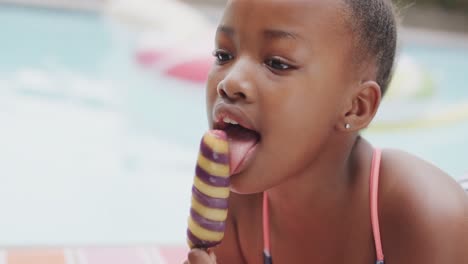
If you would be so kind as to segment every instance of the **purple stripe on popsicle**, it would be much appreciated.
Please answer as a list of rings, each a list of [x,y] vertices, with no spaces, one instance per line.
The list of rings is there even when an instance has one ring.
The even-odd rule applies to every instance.
[[[200,147],[200,151],[204,157],[210,160],[220,164],[227,164],[229,163],[229,159],[227,154],[222,153],[218,153],[216,152],[206,144],[205,140],[203,139],[201,142]]]
[[[201,240],[197,237],[189,230],[187,230],[187,236],[190,241],[191,241],[195,248],[210,248],[215,246],[219,244],[220,242],[221,241],[214,242],[216,241],[205,241]]]
[[[206,171],[198,165],[197,164],[195,173],[199,178],[201,180],[207,184],[216,187],[228,187],[230,183],[229,178],[227,177],[221,177],[212,175]]]
[[[199,225],[204,228],[211,231],[220,232],[224,232],[225,230],[225,221],[215,221],[209,220],[205,218],[192,209],[191,208],[190,212],[192,220]]]
[[[218,198],[213,198],[209,196],[208,196],[200,191],[194,186],[192,188],[192,194],[195,199],[200,203],[205,206],[210,208],[221,209],[227,209],[228,207],[228,199]]]

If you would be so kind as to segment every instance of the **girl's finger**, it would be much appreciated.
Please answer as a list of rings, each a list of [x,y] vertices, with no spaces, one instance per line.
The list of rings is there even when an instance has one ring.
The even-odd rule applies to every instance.
[[[213,250],[212,249],[208,249],[207,251],[209,255],[212,260],[213,263],[216,263],[216,255],[215,255]]]
[[[215,257],[213,252],[210,252],[210,254],[207,252],[203,250],[199,249],[193,249],[189,252],[188,257],[188,262],[191,264],[215,264]]]

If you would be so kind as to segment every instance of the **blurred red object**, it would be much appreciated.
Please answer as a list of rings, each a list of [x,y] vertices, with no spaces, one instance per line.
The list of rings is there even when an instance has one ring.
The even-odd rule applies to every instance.
[[[205,57],[207,58],[202,58],[196,59],[178,64],[170,68],[166,72],[166,74],[171,77],[191,82],[202,83],[206,82],[210,68],[211,68],[214,59],[210,57]]]
[[[176,263],[183,263],[185,260],[189,251],[188,247],[184,246],[160,246],[158,248],[161,255],[169,264]]]
[[[155,64],[164,57],[165,57],[165,54],[163,52],[151,50],[147,50],[149,51],[142,51],[137,53],[135,58],[139,65],[140,64],[142,66],[147,67],[151,66]]]

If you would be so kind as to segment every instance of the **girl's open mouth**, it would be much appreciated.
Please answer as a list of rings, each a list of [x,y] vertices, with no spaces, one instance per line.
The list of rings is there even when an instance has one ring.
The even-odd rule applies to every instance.
[[[260,134],[256,131],[245,128],[240,125],[229,124],[224,130],[226,133],[228,138],[230,150],[230,161],[231,173],[232,175],[240,173],[247,166],[254,155],[253,155],[260,141]]]
[[[213,128],[221,130],[226,132],[229,144],[229,151],[231,175],[237,174],[243,171],[248,165],[254,156],[255,151],[260,141],[261,137],[260,133],[247,127],[250,127],[244,120],[236,115],[224,113],[215,123]]]

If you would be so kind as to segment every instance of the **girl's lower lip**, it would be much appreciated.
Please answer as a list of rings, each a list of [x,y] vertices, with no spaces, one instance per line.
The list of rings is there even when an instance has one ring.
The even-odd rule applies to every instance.
[[[253,147],[249,149],[245,156],[236,168],[232,171],[231,175],[235,175],[238,174],[247,168],[247,166],[249,166],[252,161],[254,156],[255,156],[259,142],[257,142]]]

